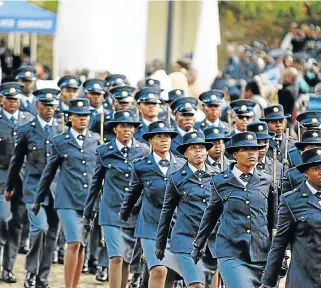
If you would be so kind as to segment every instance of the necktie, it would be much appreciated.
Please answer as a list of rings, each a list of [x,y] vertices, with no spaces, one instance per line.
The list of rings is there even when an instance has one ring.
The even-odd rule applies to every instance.
[[[201,170],[197,170],[195,173],[196,177],[201,178],[204,176],[205,172]]]
[[[257,164],[257,168],[261,170],[265,169],[265,164],[261,162],[260,162],[258,163]]]
[[[78,141],[79,140],[84,141],[85,137],[84,135],[80,134],[77,136]]]
[[[30,101],[28,100],[26,100],[26,106],[25,108],[29,113],[31,109],[30,105]]]
[[[170,162],[166,159],[163,159],[159,161],[158,164],[162,167],[166,167],[166,168],[170,166]]]
[[[14,126],[16,126],[17,122],[15,118],[12,116],[10,119],[11,124]]]
[[[213,162],[212,166],[217,167],[221,169],[221,164],[219,162],[215,161],[216,162]]]
[[[321,200],[321,191],[317,191],[315,194],[318,199]]]
[[[44,133],[47,139],[50,135],[51,127],[49,124],[48,125],[47,123],[44,127]]]
[[[129,148],[126,146],[125,146],[121,148],[121,153],[126,157],[129,151]]]
[[[278,147],[280,147],[280,145],[282,140],[278,138],[276,138],[274,139]]]
[[[252,175],[249,173],[245,173],[241,174],[240,178],[242,181],[247,182],[251,179]]]

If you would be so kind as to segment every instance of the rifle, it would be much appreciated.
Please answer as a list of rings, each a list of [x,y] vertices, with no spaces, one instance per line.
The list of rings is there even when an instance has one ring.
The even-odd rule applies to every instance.
[[[64,112],[62,112],[61,114],[60,112],[61,126],[61,131],[64,132],[65,130],[65,121]]]
[[[104,113],[103,111],[100,115],[100,144],[104,144]]]
[[[273,197],[273,219],[272,236],[275,236],[277,230],[278,214],[278,199],[279,201],[277,178],[277,150],[275,147],[273,150]]]
[[[227,111],[227,118],[229,129],[229,134],[231,134],[232,130],[232,124],[231,111],[229,108]]]

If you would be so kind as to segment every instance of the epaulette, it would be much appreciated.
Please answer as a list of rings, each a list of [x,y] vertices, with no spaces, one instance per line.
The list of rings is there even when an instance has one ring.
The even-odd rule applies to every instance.
[[[132,163],[136,163],[135,164],[141,161],[146,159],[148,156],[149,155],[145,156],[144,156],[133,160]]]

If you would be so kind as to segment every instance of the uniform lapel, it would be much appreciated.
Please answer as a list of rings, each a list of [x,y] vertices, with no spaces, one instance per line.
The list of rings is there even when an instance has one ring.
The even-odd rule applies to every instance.
[[[321,210],[321,206],[317,197],[312,193],[304,181],[304,184],[300,186],[300,192],[305,193],[309,192],[308,193],[309,197],[308,199],[308,203],[313,206],[320,210]]]
[[[178,167],[178,163],[173,153],[170,152],[170,165],[167,171],[167,175],[169,175],[173,172],[176,171],[177,167]]]
[[[249,183],[248,181],[248,186],[252,186],[256,184],[260,181],[260,177],[261,175],[259,171],[255,168],[254,167],[254,171],[252,177],[251,176]]]
[[[14,128],[14,127],[7,117],[4,113],[2,109],[0,113],[1,113],[1,118],[9,127]]]
[[[201,183],[194,173],[189,166],[187,162],[186,164],[186,168],[187,176],[188,180],[197,184],[200,184]]]
[[[42,128],[40,123],[38,119],[36,118],[34,122],[35,122],[35,129],[34,131],[40,135],[45,138],[44,130]]]
[[[68,143],[73,146],[77,147],[78,149],[81,148],[78,144],[76,140],[72,134],[71,133],[69,128],[68,133],[66,136],[66,138],[69,138]]]
[[[164,175],[160,169],[152,153],[150,153],[147,158],[147,162],[150,166],[153,171],[162,177],[164,177]]]
[[[238,187],[242,187],[242,188],[244,187],[242,183],[236,178],[232,172],[231,167],[229,167],[226,172],[225,174],[224,172],[224,177],[228,178],[228,183],[234,186]]]
[[[56,119],[54,119],[52,125],[50,133],[50,138],[54,137],[54,136],[58,135],[58,131],[59,133],[58,128],[59,130],[58,125],[59,125]]]
[[[85,148],[90,144],[92,143],[92,132],[88,130],[87,129],[85,140],[84,138],[83,146],[82,144],[83,148]]]

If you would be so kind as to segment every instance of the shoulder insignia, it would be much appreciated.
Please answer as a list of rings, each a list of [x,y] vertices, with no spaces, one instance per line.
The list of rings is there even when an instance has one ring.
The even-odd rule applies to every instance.
[[[303,193],[302,196],[304,198],[308,197],[308,194],[307,193]]]
[[[186,170],[182,170],[181,174],[184,175],[188,174],[187,173]]]
[[[32,122],[31,125],[34,126],[37,124],[34,122]]]
[[[223,177],[225,178],[227,178],[230,177],[226,174],[225,173]]]
[[[71,138],[70,137],[68,134],[64,137],[67,139]]]
[[[108,150],[112,150],[113,148],[113,146],[111,144],[108,148],[110,149]]]
[[[24,119],[27,117],[22,113],[21,114],[21,118]]]

